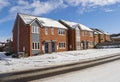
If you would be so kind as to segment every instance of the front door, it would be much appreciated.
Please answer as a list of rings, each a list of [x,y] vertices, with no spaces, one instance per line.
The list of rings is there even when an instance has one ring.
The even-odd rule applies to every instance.
[[[47,42],[45,44],[45,53],[49,53],[49,46]]]
[[[55,42],[52,42],[52,52],[55,52]]]
[[[85,48],[85,43],[86,42],[82,41],[82,46],[84,50]]]

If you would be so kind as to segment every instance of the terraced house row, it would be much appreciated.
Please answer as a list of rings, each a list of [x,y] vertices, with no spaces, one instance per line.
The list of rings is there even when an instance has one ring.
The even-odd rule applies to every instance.
[[[13,29],[13,48],[15,53],[24,52],[28,54],[30,56],[42,53],[48,53],[64,51],[75,50],[80,50],[85,49],[94,48],[95,45],[100,42],[104,39],[105,40],[101,42],[109,41],[109,35],[103,31],[98,30],[94,29],[91,29],[86,26],[79,23],[72,22],[64,20],[59,20],[59,21],[47,18],[40,17],[36,16],[34,16],[23,14],[17,14]],[[100,36],[101,34],[101,38]]]

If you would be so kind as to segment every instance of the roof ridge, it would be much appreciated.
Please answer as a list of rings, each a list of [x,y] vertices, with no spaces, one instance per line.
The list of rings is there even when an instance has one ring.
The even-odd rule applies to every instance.
[[[22,13],[18,13],[19,16],[20,14],[23,15],[32,16],[36,17],[40,17],[40,16],[29,14]]]
[[[59,22],[58,21],[58,20],[51,18],[44,17],[35,15],[31,15],[22,13],[18,13],[19,15],[22,14],[20,15],[25,15],[34,17],[43,18],[55,21]]]

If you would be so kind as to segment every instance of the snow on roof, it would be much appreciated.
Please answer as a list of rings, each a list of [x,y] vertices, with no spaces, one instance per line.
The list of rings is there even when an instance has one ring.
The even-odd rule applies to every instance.
[[[94,32],[94,34],[98,34],[100,33]]]
[[[79,24],[82,30],[93,31],[91,29],[82,24]]]
[[[30,24],[34,19],[38,19],[40,23],[44,26],[51,27],[56,27],[60,28],[67,29],[65,26],[58,22],[58,21],[47,18],[40,17],[36,16],[34,16],[23,14],[19,14],[19,15],[23,20],[25,23],[26,24]]]
[[[94,32],[94,34],[105,34],[99,30],[100,29],[91,28]]]
[[[60,20],[70,26],[72,28],[78,27],[78,25],[81,29],[82,30],[92,31],[94,30],[92,30],[86,26],[82,24],[74,22],[67,21],[65,20]]]
[[[95,31],[99,34],[105,34],[99,31]]]
[[[120,36],[114,36],[111,38],[116,38],[114,39],[120,38]]]
[[[100,29],[96,29],[99,31],[103,33],[103,34],[110,35],[108,33]]]

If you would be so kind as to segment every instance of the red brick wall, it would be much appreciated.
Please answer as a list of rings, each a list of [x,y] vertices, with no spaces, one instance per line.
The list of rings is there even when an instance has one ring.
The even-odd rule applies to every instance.
[[[23,52],[23,46],[25,49],[25,53],[30,54],[28,55],[32,55],[32,30],[31,32],[32,26],[28,25],[25,25],[22,19],[20,17],[20,30],[19,45],[20,43],[19,51],[22,52]],[[45,27],[40,27],[40,40],[41,44],[40,42],[41,47],[40,45],[40,50],[42,50],[43,41],[48,40],[56,40],[56,45],[58,45],[60,41],[61,42],[65,42],[66,44],[66,48],[63,49],[59,49],[58,47],[58,51],[56,46],[56,48],[57,52],[62,51],[67,51],[68,49],[68,45],[67,47],[68,43],[68,38],[67,40],[68,33],[67,35],[67,30],[65,30],[65,34],[63,35],[58,35],[58,28],[55,28],[54,31],[54,35],[51,34],[51,28],[48,28],[48,35],[45,35]],[[18,18],[17,16],[13,30],[13,42],[14,52],[18,53],[17,52],[17,41],[18,43],[17,39],[18,27],[17,28],[18,24]]]
[[[105,42],[105,38],[104,34],[99,34],[99,43],[101,43]]]
[[[13,29],[13,50],[16,54],[17,52],[17,18],[16,18]]]
[[[95,42],[94,41],[94,34],[91,38],[90,33],[90,31],[81,30],[80,32],[81,38],[80,37],[81,41]],[[91,46],[89,45],[88,49],[89,48],[93,48],[94,46],[95,45]]]
[[[95,46],[98,42],[99,44],[99,35],[98,34],[94,34],[94,38]]]
[[[23,47],[25,47],[25,53],[30,54],[31,54],[30,51],[30,28],[31,30],[30,26],[26,26],[21,18],[20,19],[20,27],[19,32],[20,30],[19,39],[19,52],[23,52]],[[18,53],[17,52],[17,47],[18,49],[17,45],[18,46],[17,44],[18,40],[17,42],[18,32],[18,16],[15,22],[15,24],[13,30],[13,46],[14,52]]]
[[[57,51],[57,47],[56,48],[57,52],[62,51],[67,51],[68,49],[67,44],[68,46],[67,37],[67,30],[65,30],[65,34],[63,35],[59,35],[58,32],[58,28],[54,28],[54,35],[52,35],[51,30],[53,28],[48,28],[48,35],[45,34],[45,27],[41,27],[40,30],[40,43],[41,41],[40,45],[45,45],[42,43],[46,40],[55,40],[56,42],[56,47],[57,45],[58,47],[59,42],[65,42],[66,44],[66,48],[64,49],[59,49],[59,47]],[[41,51],[42,50],[42,46],[40,46]]]
[[[105,33],[105,41],[110,41],[110,35],[106,35]]]
[[[68,50],[76,50],[76,43],[75,39],[76,41],[75,33],[75,29],[73,29],[69,26],[68,25],[61,21],[59,21],[60,23],[64,25],[64,26],[68,28],[68,37],[67,35],[68,41]]]

